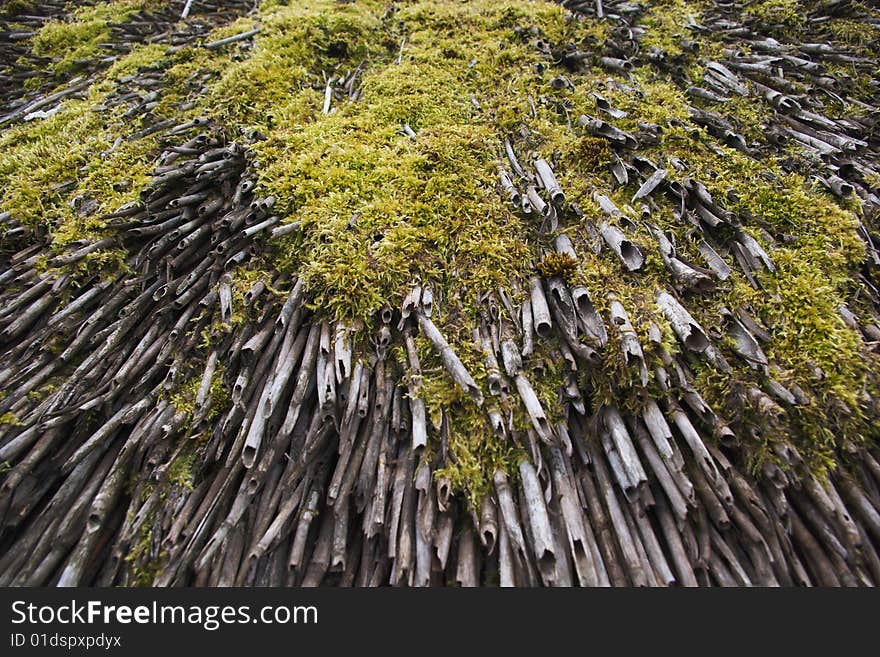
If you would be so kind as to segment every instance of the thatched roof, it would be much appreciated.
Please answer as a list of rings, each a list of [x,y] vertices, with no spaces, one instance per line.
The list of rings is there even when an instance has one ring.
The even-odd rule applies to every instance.
[[[872,585],[880,582],[878,196],[880,189],[877,60],[880,13],[849,0],[664,1],[412,0],[213,2],[15,0],[0,9],[0,581],[18,585]]]

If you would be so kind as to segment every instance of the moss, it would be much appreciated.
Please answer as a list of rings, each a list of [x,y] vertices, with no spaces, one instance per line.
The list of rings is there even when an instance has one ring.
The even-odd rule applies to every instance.
[[[196,410],[195,403],[197,394],[201,384],[203,373],[199,372],[181,384],[167,396],[169,400],[178,412],[183,412],[192,417]],[[223,380],[224,366],[219,362],[211,379],[207,403],[211,406],[205,419],[209,422],[219,417],[221,413],[227,409],[230,398],[228,390]]]
[[[0,135],[0,179],[3,183],[0,206],[24,223],[50,222],[58,226],[58,242],[62,244],[70,240],[87,237],[87,221],[83,219],[79,231],[74,225],[64,226],[66,220],[76,221],[76,214],[69,201],[77,196],[101,199],[100,209],[115,208],[132,198],[148,181],[147,154],[156,142],[145,140],[123,143],[113,150],[114,140],[135,130],[123,125],[118,110],[105,118],[97,110],[108,97],[110,85],[98,85],[91,88],[86,98],[66,101],[57,113],[45,119],[13,127]],[[113,72],[124,71],[129,57],[125,57]],[[135,51],[130,57],[137,58],[141,52]],[[58,187],[69,182],[70,186]]]
[[[654,48],[665,53],[670,58],[682,56],[685,52],[682,48],[682,40],[693,41],[694,33],[687,26],[698,17],[701,10],[705,7],[705,3],[681,0],[662,0],[650,2],[647,10],[640,20],[646,31],[640,40],[642,47],[647,50]]]
[[[773,341],[766,351],[782,370],[776,375],[783,385],[798,385],[810,398],[810,404],[786,410],[787,427],[773,427],[746,405],[744,389],[762,385],[761,377],[733,358],[734,372],[728,377],[708,365],[694,364],[697,388],[738,432],[746,453],[757,463],[771,455],[773,441],[793,441],[817,472],[828,466],[845,440],[857,443],[872,435],[864,410],[866,390],[876,390],[876,359],[869,355],[858,334],[844,325],[836,309],[853,301],[859,292],[850,275],[864,258],[864,248],[856,233],[858,208],[841,205],[797,175],[784,175],[776,158],[757,160],[718,144],[690,121],[687,102],[678,87],[653,77],[645,68],[633,76],[638,93],[610,90],[602,93],[613,105],[628,112],[628,116],[614,124],[633,133],[645,121],[665,127],[657,144],[642,149],[643,154],[661,164],[674,156],[688,168],[684,174],[707,184],[715,197],[746,220],[746,229],[762,241],[761,229],[778,239],[776,244],[763,243],[777,266],[777,273],[759,276],[763,290],[753,290],[738,271],[712,295],[686,304],[708,330],[718,326],[720,306],[750,306],[758,317],[772,327]],[[640,229],[627,235],[646,252],[646,263],[637,276],[626,275],[609,255],[592,256],[590,240],[584,231],[572,229],[568,231],[581,258],[581,272],[600,312],[607,312],[607,302],[594,291],[614,291],[630,315],[649,362],[653,357],[644,331],[651,320],[661,327],[667,351],[675,343],[664,319],[657,317],[651,290],[669,285],[668,276],[658,258],[652,238]],[[624,369],[615,336],[610,335],[602,366],[591,371],[589,381],[595,403],[615,403],[626,408],[637,408],[642,392],[634,372]],[[762,125],[770,116],[769,108],[744,99],[713,108],[732,118],[749,140],[763,141]],[[674,220],[672,203],[655,196],[658,207],[650,220],[674,237],[680,253],[694,262],[702,262],[686,235],[687,226]],[[597,208],[577,196],[590,194],[597,184],[607,189],[608,179],[571,180],[564,172],[560,177],[564,187],[595,222],[602,218]],[[592,87],[575,76],[574,111],[591,111],[588,95]],[[624,207],[636,187],[632,186],[611,195],[619,207]],[[728,190],[735,192],[736,203],[725,201]]]
[[[747,4],[744,9],[745,13],[765,25],[785,27],[789,29],[803,26],[806,20],[807,8],[800,0],[755,0]]]
[[[3,6],[0,9],[0,14],[4,19],[7,17],[15,17],[30,7],[30,0],[8,0],[8,2],[4,2]]]
[[[151,557],[153,538],[153,528],[155,520],[155,511],[152,511],[147,517],[140,527],[136,539],[129,548],[124,560],[128,563],[131,576],[131,585],[138,587],[149,587],[161,572],[162,562],[162,554],[158,560]]]
[[[561,169],[584,175],[594,175],[601,172],[605,172],[614,159],[607,140],[595,137],[580,135],[558,146],[564,150],[559,151]]]
[[[573,282],[577,273],[578,267],[578,261],[574,258],[567,254],[553,253],[547,254],[538,265],[538,270],[544,278],[559,277],[569,284]]]
[[[115,0],[111,2],[83,6],[77,9],[66,19],[50,21],[43,26],[32,39],[32,49],[34,54],[41,57],[50,57],[53,61],[52,68],[56,75],[68,74],[86,65],[101,54],[101,44],[110,40],[111,32],[111,23],[124,21],[129,15],[148,6],[158,4],[155,0]]]
[[[138,45],[114,62],[83,95],[63,101],[58,112],[47,118],[13,126],[0,134],[0,211],[8,211],[18,221],[28,226],[49,229],[54,250],[63,250],[68,244],[81,240],[98,240],[106,236],[106,222],[101,216],[136,198],[149,181],[154,161],[159,152],[159,135],[136,136],[143,126],[137,121],[124,116],[127,107],[113,103],[120,79],[144,68],[162,71],[164,80],[159,105],[150,115],[157,120],[170,116],[188,118],[176,106],[195,90],[187,88],[191,59],[213,62],[218,70],[228,58],[225,54],[215,54],[213,60],[184,51],[172,57],[166,54],[167,48],[156,44]],[[74,273],[111,275],[124,269],[126,254],[120,248],[110,247],[90,255],[72,268]],[[145,4],[128,3],[131,9]]]
[[[103,141],[97,144],[95,134],[98,121],[93,109],[94,104],[87,101],[71,101],[64,104],[58,113],[36,124],[16,126],[0,135],[0,179],[4,182],[0,206],[25,223],[33,222],[45,216],[52,208],[54,197],[45,193],[59,183],[68,180],[87,159],[88,151],[110,145]]]
[[[494,472],[499,469],[510,472],[515,471],[520,449],[515,443],[494,433],[484,409],[479,408],[467,394],[450,378],[429,342],[419,337],[416,341],[422,366],[421,396],[425,401],[432,439],[426,457],[436,464],[435,477],[448,479],[454,490],[463,492],[475,508],[491,486]],[[450,333],[449,338],[460,345],[456,352],[487,398],[487,405],[495,406],[506,416],[516,408],[518,416],[518,429],[523,430],[529,421],[517,399],[501,400],[487,395],[487,373],[480,353],[472,342]],[[463,334],[465,322],[451,322],[451,316],[436,318],[440,322],[461,327]],[[443,431],[447,434],[445,439],[446,453],[442,451]],[[447,424],[443,426],[444,417]]]
[[[810,396],[810,404],[789,410],[789,420],[796,430],[779,437],[794,440],[814,466],[820,469],[828,465],[835,451],[846,441],[861,442],[870,432],[862,410],[864,387],[877,384],[867,376],[877,363],[866,352],[861,336],[843,323],[837,310],[858,292],[850,273],[864,259],[864,245],[856,236],[857,216],[840,207],[797,176],[776,174],[772,183],[765,179],[768,164],[759,165],[727,152],[725,167],[714,161],[717,182],[735,189],[742,200],[730,207],[748,215],[776,235],[795,235],[795,240],[784,247],[778,245],[770,251],[778,271],[761,275],[760,282],[765,291],[759,292],[746,285],[735,285],[725,294],[724,302],[730,307],[748,306],[771,328],[773,339],[767,350],[768,357],[782,368],[780,383],[797,385]],[[755,375],[742,371],[741,377],[755,381]]]
[[[165,485],[170,486],[178,486],[189,490],[193,490],[194,473],[194,469],[196,462],[196,450],[192,447],[181,452],[168,467],[165,474]]]
[[[15,426],[23,426],[23,424],[20,420],[13,412],[7,412],[0,416],[0,425]]]
[[[117,80],[123,77],[131,75],[142,69],[154,68],[161,62],[167,58],[167,47],[158,43],[139,45],[112,63],[103,76],[105,80]]]
[[[150,510],[140,527],[125,557],[132,586],[143,587],[151,586],[161,572],[167,558],[167,551],[161,549],[154,555],[153,535],[155,524],[157,518],[155,508],[159,508],[165,501],[169,493],[176,488],[181,488],[189,491],[193,490],[197,459],[197,444],[185,437],[185,444],[175,452],[175,456],[158,481],[147,483],[141,492],[141,504],[145,502],[154,495],[158,495],[160,503]]]
[[[315,117],[322,91],[307,87],[273,108],[268,139],[254,146],[260,165],[260,188],[279,197],[282,211],[297,214],[304,232],[290,241],[297,251],[310,254],[307,259],[291,259],[290,265],[299,269],[313,294],[312,304],[334,317],[367,317],[389,299],[397,300],[415,277],[444,285],[444,275],[455,275],[462,286],[475,291],[489,289],[517,279],[527,258],[526,229],[517,217],[498,203],[494,177],[500,143],[490,117],[481,118],[469,98],[477,95],[487,115],[493,112],[492,85],[501,63],[512,66],[515,82],[528,75],[521,61],[531,59],[523,45],[510,43],[511,25],[533,7],[523,2],[498,9],[484,2],[462,7],[421,3],[402,9],[396,17],[408,31],[402,64],[386,65],[398,50],[371,52],[373,64],[363,73],[360,103],[340,103],[330,115]],[[355,23],[339,20],[347,40],[346,57],[353,66],[365,52],[361,42],[379,26],[379,6],[374,19],[360,6]],[[302,15],[301,10],[289,9],[274,16],[274,25],[288,25],[291,12],[301,30],[318,35],[306,41],[315,49],[310,55],[321,62],[323,13]],[[254,59],[241,66],[259,73],[267,66],[260,54],[276,37],[268,36]],[[280,49],[272,48],[270,63],[297,72],[296,66],[277,62]],[[414,141],[401,134],[403,123],[418,133]],[[540,12],[561,18],[559,11],[539,4]],[[261,120],[255,116],[242,118],[246,123]],[[448,56],[435,57],[439,49]]]
[[[39,387],[38,389],[29,391],[26,396],[31,402],[36,404],[42,401],[58,389],[57,379],[53,379]]]
[[[846,19],[840,19],[831,21],[828,29],[834,37],[844,43],[860,46],[864,46],[876,40],[880,37],[880,29],[875,25],[861,21]]]
[[[762,140],[773,114],[768,104],[759,102],[755,102],[755,98],[733,95],[726,103],[710,108],[733,121],[735,127],[750,144]]]

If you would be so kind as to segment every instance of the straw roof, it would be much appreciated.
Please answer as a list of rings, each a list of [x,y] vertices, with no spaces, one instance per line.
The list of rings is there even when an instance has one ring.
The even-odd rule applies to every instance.
[[[16,0],[0,8],[0,583],[7,585],[678,586],[869,586],[880,582],[878,195],[880,191],[877,60],[880,13],[850,0],[663,1],[417,0],[212,2]]]

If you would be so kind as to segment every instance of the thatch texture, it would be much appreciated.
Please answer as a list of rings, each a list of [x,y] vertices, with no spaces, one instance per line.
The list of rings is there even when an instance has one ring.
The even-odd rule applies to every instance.
[[[878,13],[859,2],[544,1],[290,2],[171,2],[127,0],[87,3],[23,0],[0,8],[0,584],[26,585],[868,586],[880,583],[878,195]]]

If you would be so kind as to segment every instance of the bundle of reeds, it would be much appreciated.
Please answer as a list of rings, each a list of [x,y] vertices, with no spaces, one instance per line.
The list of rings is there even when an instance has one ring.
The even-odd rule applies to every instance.
[[[610,188],[593,190],[596,216],[586,216],[563,186],[556,161],[528,155],[529,134],[500,138],[499,202],[534,225],[545,258],[526,285],[480,291],[475,316],[458,319],[481,359],[482,378],[437,316],[448,298],[429,281],[414,281],[402,298],[355,325],[323,314],[302,278],[278,267],[243,285],[237,274],[253,261],[272,264],[280,237],[301,231],[299,220],[273,213],[276,197],[260,195],[260,172],[246,139],[234,140],[211,119],[149,121],[162,75],[146,70],[130,77],[104,103],[146,120],[140,135],[162,135],[152,179],[137,200],[102,217],[104,237],[53,248],[51,235],[4,212],[0,304],[0,416],[15,419],[0,426],[0,584],[13,585],[522,586],[869,586],[880,583],[880,458],[874,441],[849,442],[824,478],[807,464],[792,440],[768,441],[774,455],[751,469],[738,433],[784,425],[786,413],[809,404],[806,393],[776,376],[772,330],[747,307],[723,307],[709,326],[699,311],[704,298],[738,270],[755,290],[777,269],[773,251],[754,238],[750,219],[675,161],[655,162],[643,150],[662,129],[645,123],[633,134],[614,125],[626,113],[596,94],[597,117],[582,114],[570,128],[608,145]],[[578,72],[591,64],[624,77],[643,65],[668,75],[694,103],[690,118],[720,143],[753,155],[790,137],[815,153],[817,177],[835,196],[861,198],[868,224],[877,209],[876,106],[854,119],[825,117],[814,105],[814,93],[835,94],[819,62],[868,67],[873,62],[821,43],[784,44],[765,34],[775,26],[742,19],[736,3],[720,3],[694,31],[712,30],[730,43],[724,61],[704,60],[703,80],[690,80],[673,55],[642,49],[641,4],[563,1],[565,8],[612,22],[614,36],[595,52],[544,42],[536,45],[550,65]],[[477,496],[455,488],[447,476],[451,417],[475,413],[494,436],[515,448],[516,464],[484,474],[490,485]],[[581,258],[564,227],[573,222],[624,276],[652,281],[639,302],[655,309],[675,343],[629,299],[583,283]],[[196,37],[173,27],[184,3],[170,3],[165,13],[136,14],[113,31],[120,40],[153,37],[174,48]],[[738,410],[751,409],[761,418],[737,417],[700,393],[697,378],[708,369],[727,375],[741,365],[757,373],[760,383],[743,382],[731,395]],[[13,97],[21,72],[0,79],[4,122],[14,123],[86,86]],[[719,109],[735,94],[771,106],[766,143],[754,144]],[[422,384],[427,353],[461,395],[434,414]],[[542,399],[536,351],[551,356],[566,372],[554,414]],[[359,69],[325,79],[323,112],[359,98]],[[867,355],[880,340],[875,296],[858,316],[843,306],[840,319],[863,336]],[[656,222],[660,197],[673,203],[694,244],[688,251]],[[126,264],[110,277],[76,266],[107,249],[122,253]],[[627,396],[601,395],[584,378],[601,370],[627,384]],[[191,12],[240,12],[245,3],[195,3]],[[200,46],[220,48],[259,35],[256,28]],[[879,262],[875,235],[863,224],[860,233],[875,267]],[[846,3],[824,3],[809,16],[819,31],[823,12],[844,11]],[[633,188],[630,205],[611,200],[611,187]],[[39,17],[58,15],[64,3],[42,2]],[[512,407],[524,411],[528,424],[515,421]],[[875,268],[862,276],[871,290]],[[568,85],[560,71],[551,84]],[[748,56],[734,45],[749,42]]]

